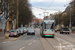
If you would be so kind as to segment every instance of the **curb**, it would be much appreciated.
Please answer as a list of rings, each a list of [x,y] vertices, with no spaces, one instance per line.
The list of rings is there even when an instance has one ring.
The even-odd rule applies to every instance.
[[[18,40],[24,36],[28,34],[26,32],[25,34],[21,36],[18,38],[16,39]]]
[[[75,33],[71,33],[71,35],[75,35]]]
[[[8,39],[3,38],[5,39],[1,39],[1,41],[13,41],[17,40],[17,38],[13,38],[9,37]]]
[[[4,36],[4,39],[0,39],[0,42],[5,41],[14,41],[18,40],[27,34],[25,32],[25,34],[21,36],[16,38],[14,37],[10,37],[7,39],[6,40]]]

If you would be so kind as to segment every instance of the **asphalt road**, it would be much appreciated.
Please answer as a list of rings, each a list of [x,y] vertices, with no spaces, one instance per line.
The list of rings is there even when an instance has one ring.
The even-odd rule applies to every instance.
[[[71,34],[70,35],[66,34],[60,34],[59,32],[55,33],[55,37],[53,38],[42,38],[40,35],[40,30],[38,29],[34,29],[36,30],[36,34],[34,35],[25,35],[21,38],[15,41],[7,41],[0,43],[0,50],[75,50],[75,35]]]

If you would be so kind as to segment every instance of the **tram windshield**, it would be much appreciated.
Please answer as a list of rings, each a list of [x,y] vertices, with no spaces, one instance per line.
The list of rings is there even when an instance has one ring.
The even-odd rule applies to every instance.
[[[54,27],[54,22],[45,22],[44,25],[45,23],[44,27],[45,25],[45,29],[53,29]]]

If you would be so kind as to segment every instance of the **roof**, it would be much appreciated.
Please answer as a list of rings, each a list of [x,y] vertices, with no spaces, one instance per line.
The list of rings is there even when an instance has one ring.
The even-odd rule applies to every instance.
[[[52,18],[44,18],[44,20],[55,20]]]

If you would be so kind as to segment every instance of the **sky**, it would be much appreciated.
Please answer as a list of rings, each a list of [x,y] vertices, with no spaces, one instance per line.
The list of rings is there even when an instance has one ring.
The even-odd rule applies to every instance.
[[[32,7],[32,11],[34,15],[38,18],[42,18],[43,20],[44,16],[44,12],[49,12],[47,13],[49,14],[45,13],[45,16],[49,15],[48,16],[51,14],[55,14],[53,13],[61,11],[63,12],[65,9],[69,4],[69,2],[72,0],[29,0],[30,3]],[[63,6],[66,5],[66,7]]]

